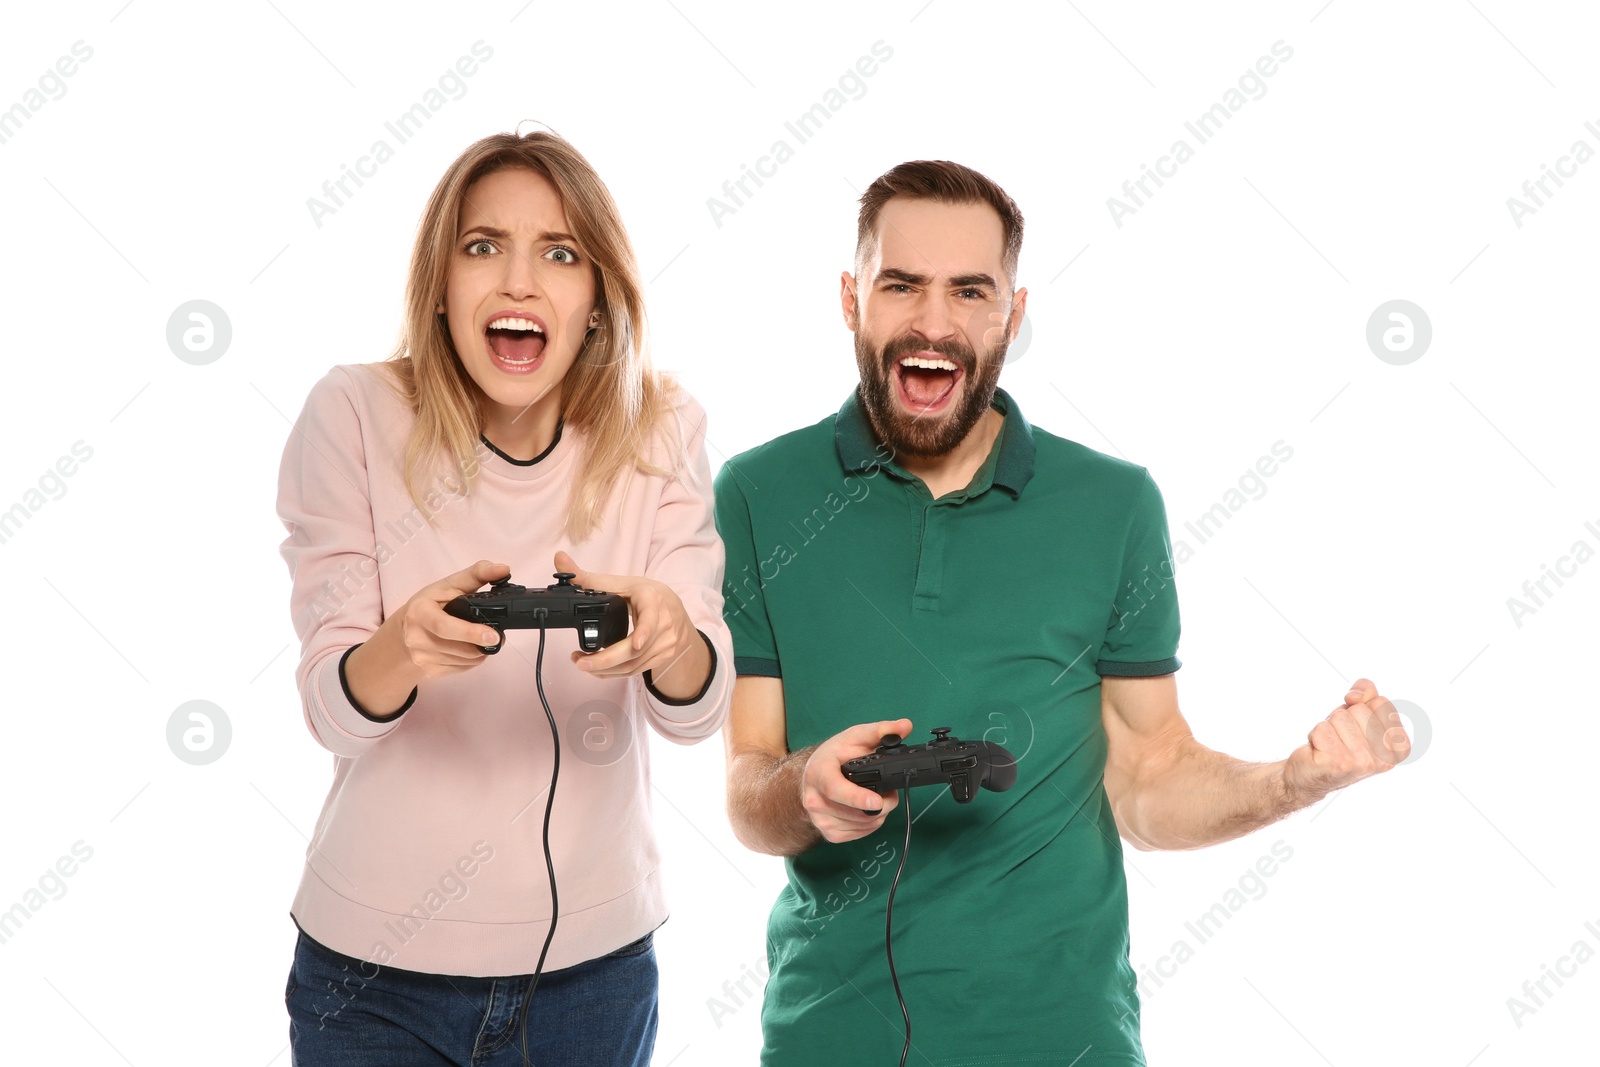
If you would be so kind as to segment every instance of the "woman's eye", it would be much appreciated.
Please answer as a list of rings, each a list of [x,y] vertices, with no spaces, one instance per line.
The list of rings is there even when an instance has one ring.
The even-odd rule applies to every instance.
[[[558,247],[551,250],[547,253],[547,257],[558,263],[575,263],[577,259],[576,253],[571,249],[564,247]]]
[[[469,255],[478,255],[487,253],[478,253],[473,250],[480,247],[493,248],[492,242],[480,239],[469,244],[466,250]]]

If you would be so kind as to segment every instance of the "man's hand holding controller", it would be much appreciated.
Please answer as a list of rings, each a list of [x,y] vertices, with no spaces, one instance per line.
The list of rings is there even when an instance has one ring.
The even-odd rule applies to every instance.
[[[839,843],[855,840],[875,832],[898,803],[898,792],[883,795],[845,779],[841,769],[846,761],[874,753],[886,735],[910,736],[912,720],[902,719],[855,725],[817,745],[807,760],[801,782],[802,802],[805,813],[827,842]]]

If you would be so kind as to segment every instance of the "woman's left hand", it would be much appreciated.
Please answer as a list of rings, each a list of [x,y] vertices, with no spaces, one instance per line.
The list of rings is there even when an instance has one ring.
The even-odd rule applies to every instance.
[[[575,574],[574,583],[584,588],[598,589],[623,596],[629,603],[634,628],[627,638],[591,655],[576,651],[571,656],[578,669],[601,678],[627,677],[650,670],[655,687],[676,699],[700,691],[710,671],[710,660],[704,642],[675,591],[662,582],[640,576],[623,576],[584,571],[566,552],[557,552],[554,561],[557,570]]]

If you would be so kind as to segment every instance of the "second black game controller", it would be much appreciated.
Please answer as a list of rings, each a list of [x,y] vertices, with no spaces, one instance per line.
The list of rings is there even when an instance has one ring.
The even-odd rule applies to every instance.
[[[620,595],[576,586],[572,583],[575,573],[555,572],[556,584],[541,588],[530,589],[512,583],[509,576],[493,583],[489,589],[456,597],[443,607],[446,612],[455,617],[490,626],[500,634],[499,644],[479,647],[486,654],[496,654],[504,645],[504,631],[508,629],[547,629],[568,628],[577,630],[579,648],[586,653],[596,652],[626,637],[629,629],[628,602]]]
[[[1004,746],[989,741],[963,741],[950,736],[950,727],[933,728],[934,740],[923,744],[905,745],[898,735],[886,735],[874,753],[848,761],[841,768],[845,777],[854,783],[887,794],[902,788],[948,784],[955,800],[960,803],[971,802],[979,786],[997,793],[1011,788],[1016,782],[1016,760]]]

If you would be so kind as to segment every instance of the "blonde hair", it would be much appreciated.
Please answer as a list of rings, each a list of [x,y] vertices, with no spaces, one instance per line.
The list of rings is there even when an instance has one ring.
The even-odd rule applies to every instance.
[[[402,465],[407,488],[419,511],[433,520],[423,497],[437,476],[440,457],[448,457],[456,476],[447,488],[468,492],[477,474],[487,398],[455,353],[446,318],[434,311],[444,295],[462,205],[469,186],[486,175],[507,168],[527,168],[545,177],[558,192],[572,231],[594,272],[600,326],[590,329],[562,385],[563,427],[583,433],[586,447],[570,491],[566,528],[573,541],[581,541],[594,531],[617,480],[639,470],[654,474],[675,473],[682,465],[681,435],[669,413],[678,393],[674,380],[652,369],[646,346],[646,319],[636,259],[613,198],[590,164],[574,147],[556,134],[537,130],[526,135],[496,134],[472,144],[449,166],[430,197],[419,226],[407,279],[404,322],[398,347],[386,364],[416,416]],[[662,427],[675,431],[674,470],[665,470],[646,459],[652,435]]]

